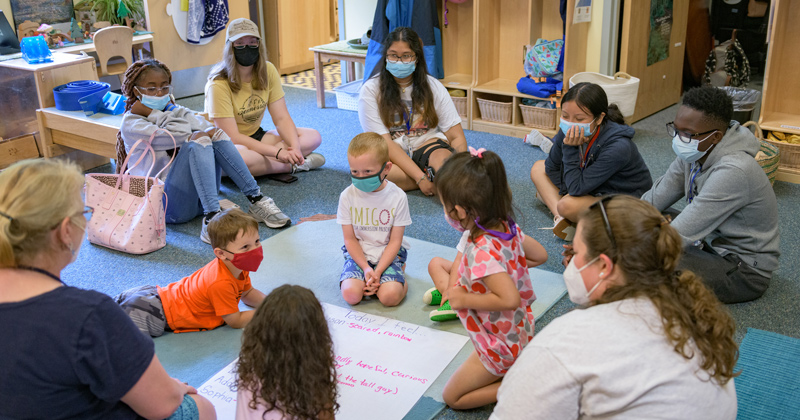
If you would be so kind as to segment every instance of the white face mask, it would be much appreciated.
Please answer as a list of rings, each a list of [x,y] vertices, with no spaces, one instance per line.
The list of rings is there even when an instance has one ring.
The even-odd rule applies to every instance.
[[[591,290],[587,292],[586,287],[580,272],[599,259],[599,255],[579,269],[574,264],[574,256],[569,262],[563,274],[564,279],[570,299],[574,303],[581,306],[588,306],[590,302],[590,296],[605,279],[600,279]]]

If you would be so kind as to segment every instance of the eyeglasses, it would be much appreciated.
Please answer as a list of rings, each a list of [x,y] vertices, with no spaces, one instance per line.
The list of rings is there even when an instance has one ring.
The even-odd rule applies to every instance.
[[[260,40],[254,40],[256,41],[250,43],[238,45],[234,43],[233,48],[234,48],[238,50],[242,50],[246,47],[251,48],[258,48],[260,45]]]
[[[170,85],[159,87],[145,87],[135,86],[135,89],[141,94],[151,96],[162,96],[172,94],[174,88]]]
[[[92,215],[94,211],[94,208],[89,206],[84,206],[84,210],[80,213],[86,218],[87,221],[90,220]]]
[[[613,248],[616,248],[616,244],[615,240],[608,217],[606,209],[604,203],[609,201],[616,196],[614,195],[607,195],[596,202],[589,207],[590,211],[596,207],[599,207],[601,211],[603,218],[606,231],[610,241]]]
[[[407,64],[412,62],[415,61],[416,57],[414,54],[404,54],[403,56],[399,56],[395,54],[389,54],[386,59],[390,62],[394,63],[401,62]]]
[[[694,139],[694,137],[712,133],[718,131],[718,129],[713,129],[705,132],[699,133],[694,133],[694,134],[682,131],[675,129],[674,121],[666,124],[667,132],[670,137],[675,137],[676,133],[678,135],[680,140],[684,143],[689,143],[693,140],[700,141],[705,141],[708,137],[701,139]]]

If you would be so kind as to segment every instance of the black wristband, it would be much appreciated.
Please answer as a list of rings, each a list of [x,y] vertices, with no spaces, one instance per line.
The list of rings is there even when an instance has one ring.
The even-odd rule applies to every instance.
[[[284,148],[280,148],[276,154],[276,160],[279,160],[278,156],[279,156],[280,151],[284,150],[282,149]]]

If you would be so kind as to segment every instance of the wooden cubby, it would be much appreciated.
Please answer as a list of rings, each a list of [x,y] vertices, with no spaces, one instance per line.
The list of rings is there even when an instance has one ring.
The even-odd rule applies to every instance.
[[[769,40],[769,45],[762,94],[762,101],[759,122],[761,129],[796,134],[800,134],[800,80],[796,72],[800,65],[800,58],[795,49],[800,38],[800,26],[796,21],[800,13],[800,0],[773,0],[773,20]],[[777,179],[796,183],[800,183],[800,169],[779,167]]]
[[[468,129],[522,138],[532,129],[524,126],[519,105],[524,98],[546,100],[521,93],[516,88],[517,81],[525,75],[523,66],[524,46],[533,43],[540,37],[549,40],[560,39],[562,35],[562,25],[558,2],[550,0],[474,0],[463,3],[447,3],[449,25],[443,29],[443,58],[445,77],[442,82],[447,88],[459,88],[467,90],[468,102],[468,124],[462,123]],[[588,24],[567,25],[564,76],[565,88],[571,75],[584,69],[586,56],[586,36],[588,32]],[[488,121],[481,118],[477,98],[485,98],[512,103],[512,121],[507,124]],[[571,22],[576,0],[569,0],[567,22]],[[540,130],[547,136],[554,136],[557,130]]]

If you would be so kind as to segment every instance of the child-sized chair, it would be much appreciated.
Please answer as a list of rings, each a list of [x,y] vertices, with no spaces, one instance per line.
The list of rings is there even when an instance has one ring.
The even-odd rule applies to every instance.
[[[130,28],[123,26],[110,26],[97,31],[94,36],[94,42],[99,63],[100,68],[98,74],[98,78],[111,75],[117,75],[122,83],[125,71],[130,67],[133,61],[132,50],[133,32]],[[121,57],[125,63],[117,63],[109,65],[108,62],[114,57]]]

